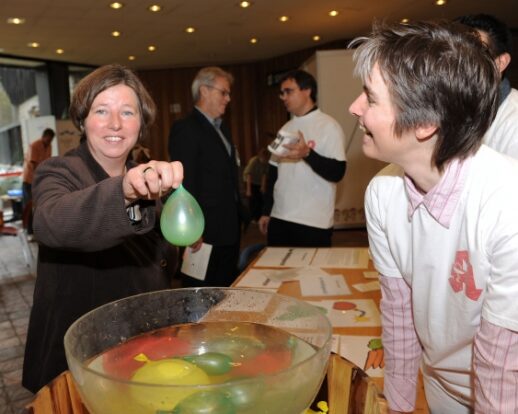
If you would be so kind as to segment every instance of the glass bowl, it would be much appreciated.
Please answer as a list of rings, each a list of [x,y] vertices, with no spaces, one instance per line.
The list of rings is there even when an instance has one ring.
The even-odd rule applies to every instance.
[[[332,329],[327,317],[317,308],[301,300],[267,291],[231,288],[190,288],[160,291],[133,296],[104,305],[86,314],[71,325],[65,336],[65,348],[68,364],[84,403],[92,414],[122,413],[129,414],[300,414],[309,407],[322,383],[330,353]]]

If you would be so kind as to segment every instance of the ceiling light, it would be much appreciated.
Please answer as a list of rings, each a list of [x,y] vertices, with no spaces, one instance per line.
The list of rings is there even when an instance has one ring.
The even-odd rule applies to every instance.
[[[410,20],[407,18],[403,18],[401,21],[402,24],[406,24],[409,23]]]
[[[251,44],[256,44],[258,41],[258,39],[256,38],[251,38],[250,41]]]
[[[156,48],[154,45],[150,45],[149,47],[148,45],[148,51],[153,52],[157,49]]]
[[[339,12],[335,10],[331,10],[328,14],[330,15],[328,16],[335,17],[339,14]]]
[[[318,35],[314,35],[312,38],[314,42],[320,41],[320,36]]]
[[[436,5],[441,6],[446,4],[448,2],[445,0],[437,0],[435,1]]]
[[[248,8],[252,3],[248,1],[242,1],[239,3],[240,7],[244,8]]]
[[[41,45],[37,42],[31,42],[27,44],[28,47],[35,48],[39,47]]]
[[[64,53],[64,49],[59,48],[54,51],[58,54],[62,54]]]
[[[25,19],[24,18],[14,17],[10,17],[12,18],[8,18],[7,21],[8,24],[12,24],[19,25],[25,23]]]
[[[128,60],[132,61],[136,59],[137,58],[133,55],[129,55],[131,56],[128,56]]]
[[[188,27],[184,30],[188,33],[193,33],[195,32],[195,28],[193,27]]]
[[[289,20],[289,17],[284,15],[285,16],[282,16],[278,19],[282,22],[285,22]]]
[[[148,7],[148,9],[149,11],[154,12],[158,12],[162,10],[162,6],[155,4],[154,4]]]
[[[120,9],[125,5],[122,3],[118,2],[114,2],[110,4],[110,7],[113,9]]]
[[[112,33],[111,31],[111,36],[116,37],[117,37],[121,36],[121,32],[119,31],[113,31]]]

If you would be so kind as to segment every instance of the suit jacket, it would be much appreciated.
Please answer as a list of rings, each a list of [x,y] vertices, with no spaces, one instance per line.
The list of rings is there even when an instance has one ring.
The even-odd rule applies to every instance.
[[[142,220],[139,224],[131,224],[125,209],[122,188],[122,176],[110,178],[89,152],[87,145],[85,141],[62,157],[53,157],[42,163],[36,171],[33,188],[35,210],[34,217],[34,231],[39,243],[38,265],[33,304],[29,323],[23,371],[23,385],[34,393],[67,368],[63,340],[66,331],[75,320],[89,311],[111,301],[141,293],[170,288],[170,284],[162,264],[170,245],[162,239],[157,226],[156,202],[140,201]],[[127,163],[128,169],[134,164]]]
[[[204,241],[215,246],[227,246],[239,243],[240,227],[240,201],[238,179],[238,169],[236,159],[236,149],[232,142],[230,132],[223,123],[220,128],[232,147],[230,155],[215,128],[199,110],[195,109],[187,117],[174,123],[171,129],[169,137],[169,154],[172,161],[181,161],[184,168],[184,178],[183,185],[196,199],[200,205],[205,217],[205,229],[203,235]]]

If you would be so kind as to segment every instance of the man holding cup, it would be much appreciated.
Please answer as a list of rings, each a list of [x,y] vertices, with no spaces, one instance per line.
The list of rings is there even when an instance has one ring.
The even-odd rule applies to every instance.
[[[292,117],[280,130],[276,139],[270,146],[272,154],[263,214],[259,221],[259,228],[267,237],[268,246],[329,247],[331,243],[336,190],[336,183],[342,179],[346,171],[345,138],[342,128],[336,120],[321,111],[316,105],[317,93],[317,85],[313,76],[302,70],[295,70],[286,74],[281,82],[280,97]]]

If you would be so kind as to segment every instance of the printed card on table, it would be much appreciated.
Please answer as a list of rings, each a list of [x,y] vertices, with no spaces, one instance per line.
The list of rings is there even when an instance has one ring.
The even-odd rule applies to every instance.
[[[313,274],[309,273],[306,275],[299,277],[300,288],[302,296],[347,296],[351,294],[351,291],[342,275],[331,275],[323,271]]]
[[[333,268],[364,269],[368,268],[369,255],[367,248],[319,248],[311,264],[314,266],[324,268]]]
[[[257,261],[253,267],[302,267],[309,266],[314,255],[315,255],[316,249],[312,248],[286,248],[269,247],[266,250]]]
[[[340,338],[340,355],[352,362],[367,373],[370,377],[383,377],[384,373],[384,351],[381,338],[374,336],[341,335]]]
[[[282,285],[282,281],[275,280],[271,278],[271,272],[267,269],[254,269],[252,268],[246,272],[236,285],[237,287],[258,288],[262,288],[277,289]]]
[[[380,284],[378,281],[373,281],[371,282],[365,283],[361,283],[352,285],[355,289],[361,292],[365,292],[376,291],[381,289]]]
[[[380,314],[375,302],[371,299],[342,299],[338,300],[308,301],[307,302],[322,309],[330,321],[333,327],[381,327],[381,321]]]

